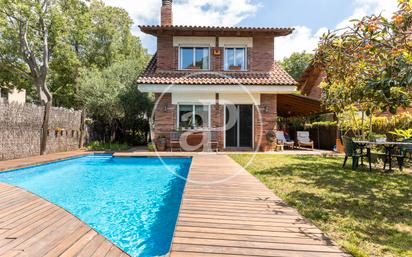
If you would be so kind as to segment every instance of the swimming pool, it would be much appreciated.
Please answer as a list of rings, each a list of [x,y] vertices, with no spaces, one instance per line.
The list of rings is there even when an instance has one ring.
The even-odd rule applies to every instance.
[[[177,176],[172,172],[187,178],[192,158],[163,158],[163,162],[169,167],[164,166],[161,160],[157,158],[131,157],[113,157],[109,155],[90,155],[82,157],[8,172],[0,173],[0,181],[21,187],[42,197],[64,208],[79,218],[132,256],[144,257],[165,255],[169,251],[183,192],[185,181]]]

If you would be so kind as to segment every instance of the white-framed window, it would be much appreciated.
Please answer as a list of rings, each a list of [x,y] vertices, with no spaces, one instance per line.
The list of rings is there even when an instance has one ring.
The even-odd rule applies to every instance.
[[[231,71],[243,71],[247,70],[247,48],[245,47],[225,47],[224,52],[224,70]]]
[[[192,104],[179,104],[178,107],[177,128],[206,128],[210,127],[210,105]]]
[[[208,47],[179,47],[179,69],[182,70],[209,70],[210,64],[210,48]]]

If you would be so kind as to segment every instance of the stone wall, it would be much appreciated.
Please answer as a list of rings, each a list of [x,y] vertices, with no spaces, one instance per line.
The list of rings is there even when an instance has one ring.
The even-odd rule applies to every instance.
[[[40,147],[41,129],[44,111],[44,107],[30,104],[23,104],[0,102],[0,160],[5,160],[37,155],[40,153]],[[81,117],[81,111],[77,111],[53,107],[50,114],[49,127],[49,133],[46,153],[69,151],[78,149],[79,145]]]

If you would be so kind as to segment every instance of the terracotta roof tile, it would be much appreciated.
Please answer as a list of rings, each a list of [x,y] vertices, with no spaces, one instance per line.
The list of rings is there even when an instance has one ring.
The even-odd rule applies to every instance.
[[[155,35],[160,32],[167,31],[207,31],[211,32],[216,31],[221,32],[223,31],[228,32],[232,31],[239,32],[260,32],[271,33],[275,35],[284,36],[288,35],[293,32],[294,28],[270,27],[238,27],[216,26],[203,26],[181,25],[140,25],[139,27],[142,32],[150,34]]]
[[[208,85],[284,85],[297,85],[298,83],[285,71],[276,63],[274,64],[271,72],[243,72],[239,71],[227,72],[199,71],[157,71],[156,61],[157,63],[157,54],[155,54],[150,61],[143,74],[139,77],[137,82],[141,84],[182,84],[193,85],[197,84]]]

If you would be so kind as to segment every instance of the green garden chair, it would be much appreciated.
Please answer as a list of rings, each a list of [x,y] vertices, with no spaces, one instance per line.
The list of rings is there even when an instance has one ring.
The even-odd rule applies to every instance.
[[[402,172],[404,165],[404,160],[407,159],[412,159],[412,146],[410,145],[404,145],[406,146],[401,146],[399,149],[399,153],[393,155],[397,160],[399,168]],[[405,139],[407,140],[403,140],[403,142],[411,143],[412,141],[412,139]],[[385,161],[385,165],[386,167],[386,163]]]
[[[344,147],[345,155],[344,164],[343,162],[343,167],[345,167],[347,161],[350,156],[352,159],[352,170],[356,169],[359,165],[359,159],[363,157],[368,157],[370,172],[371,170],[371,163],[370,150],[368,149],[366,154],[360,153],[357,152],[356,146],[351,137],[343,136],[342,139]]]

